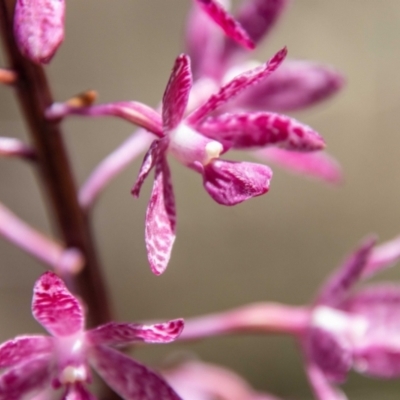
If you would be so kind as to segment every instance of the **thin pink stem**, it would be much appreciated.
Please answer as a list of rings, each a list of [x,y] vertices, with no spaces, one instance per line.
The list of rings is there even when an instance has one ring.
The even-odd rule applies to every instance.
[[[84,260],[82,254],[78,249],[70,248],[68,249],[31,227],[20,219],[7,208],[0,203],[0,234],[5,238],[40,261],[50,266],[57,272],[62,275],[67,273],[72,274],[78,273],[82,268],[84,264]]]
[[[228,311],[185,320],[185,327],[178,340],[193,340],[222,335],[240,333],[278,333],[298,336],[302,334],[309,324],[310,313],[308,308],[287,306],[275,303],[255,303],[243,307]]]

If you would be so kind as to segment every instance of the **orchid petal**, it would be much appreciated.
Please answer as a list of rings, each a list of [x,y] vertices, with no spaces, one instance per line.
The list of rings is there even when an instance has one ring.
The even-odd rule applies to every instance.
[[[62,398],[62,400],[96,400],[97,398],[86,389],[83,385],[79,384],[74,384],[72,385],[68,385]]]
[[[0,376],[0,400],[20,400],[26,395],[31,392],[38,391],[43,388],[48,382],[50,378],[50,356],[42,356],[38,357],[32,358],[9,369]]]
[[[254,49],[255,45],[247,33],[239,23],[219,4],[217,0],[196,0],[197,3],[213,21],[217,23],[225,33],[229,37],[246,48],[250,49]]]
[[[320,400],[347,400],[346,396],[343,392],[336,388],[328,382],[327,378],[317,365],[313,363],[307,363],[306,370],[308,377],[309,381],[316,396]]]
[[[323,286],[317,299],[317,304],[324,304],[334,306],[344,300],[344,298],[350,289],[359,279],[368,262],[368,260],[371,254],[376,241],[375,237],[367,237],[360,245],[328,279]]]
[[[126,400],[180,400],[180,398],[159,375],[125,355],[122,354],[110,348],[101,346],[96,346],[91,349],[91,362],[93,367],[106,383],[117,393]]]
[[[175,340],[179,336],[183,329],[184,323],[182,319],[176,319],[163,323],[149,325],[122,323],[111,322],[94,329],[87,332],[87,337],[93,345],[104,345],[117,346],[126,345],[134,342],[159,343],[168,343]]]
[[[331,97],[335,94],[343,87],[345,80],[343,76],[332,67],[312,62],[293,60],[287,60],[281,66],[270,78],[251,88],[238,97],[235,101],[235,107],[248,110],[253,110],[266,109],[280,112],[298,110],[315,105]]]
[[[143,184],[152,169],[157,163],[162,155],[163,152],[165,152],[166,146],[165,142],[161,140],[154,140],[151,145],[144,158],[139,172],[138,177],[131,192],[134,197],[139,197],[140,191]]]
[[[284,149],[270,147],[255,151],[253,155],[262,160],[273,163],[292,172],[304,175],[324,181],[331,184],[339,184],[343,179],[341,167],[337,160],[325,152],[316,152],[302,153],[284,150]]]
[[[32,303],[32,312],[34,317],[48,332],[54,336],[68,336],[82,331],[84,324],[84,314],[82,306],[76,298],[69,292],[64,283],[58,276],[51,272],[46,272],[39,278],[34,287],[34,293]]]
[[[325,143],[322,137],[316,132],[306,125],[301,123],[294,119],[283,115],[267,112],[250,113],[245,112],[241,113],[228,113],[207,119],[197,128],[206,136],[219,141],[227,143],[234,148],[243,149],[255,147],[262,147],[275,144],[287,150],[306,151],[311,151],[320,150],[325,147]]]
[[[210,195],[217,203],[229,206],[235,205],[253,197],[259,196],[265,193],[269,190],[270,181],[272,177],[272,172],[269,167],[259,164],[244,162],[234,162],[217,159],[206,165],[203,171],[203,183],[205,188]]]
[[[206,103],[201,106],[191,113],[186,119],[187,123],[193,125],[197,125],[208,115],[238,95],[245,89],[251,86],[259,83],[277,69],[286,57],[287,49],[284,48],[277,53],[266,63],[251,70],[245,72],[237,76],[221,88],[218,93],[211,96]]]
[[[18,336],[13,339],[7,341],[0,345],[0,368],[11,367],[29,358],[50,354],[53,348],[53,339],[50,337],[29,335],[31,336]]]
[[[307,348],[308,356],[323,372],[328,379],[337,382],[343,382],[352,365],[352,352],[351,343],[343,337],[328,330],[317,327],[313,327],[309,329],[307,337]]]
[[[36,154],[35,150],[18,139],[6,137],[0,137],[0,157],[19,157],[31,160],[36,160]]]
[[[15,8],[14,21],[14,32],[17,44],[22,54],[34,62],[40,64],[49,62],[61,44],[64,38],[65,0],[17,0]]]
[[[173,189],[168,164],[163,156],[156,167],[156,174],[151,195],[147,209],[146,216],[145,238],[148,258],[152,272],[159,275],[165,271],[169,261],[175,237],[176,213]]]
[[[119,102],[95,105],[86,107],[71,105],[68,102],[64,103],[53,103],[46,111],[46,117],[51,120],[54,119],[58,119],[70,115],[77,115],[95,117],[99,117],[110,116],[117,117],[139,126],[147,130],[161,138],[164,136],[161,119],[159,113],[146,105],[142,103],[131,101],[124,102]]]
[[[363,272],[363,278],[371,277],[380,271],[391,267],[397,263],[400,259],[400,235],[390,241],[384,243],[376,247],[375,247]]]
[[[163,97],[162,106],[162,117],[164,130],[167,131],[174,129],[181,121],[187,106],[190,92],[192,85],[192,76],[190,66],[190,59],[186,54],[181,54],[176,60]]]

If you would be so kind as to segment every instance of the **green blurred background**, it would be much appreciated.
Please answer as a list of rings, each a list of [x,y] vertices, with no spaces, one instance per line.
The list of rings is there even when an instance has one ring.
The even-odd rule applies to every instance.
[[[400,159],[399,155],[400,91],[400,4],[398,0],[375,1],[371,0],[294,0],[271,36],[257,50],[255,57],[264,61],[285,44],[291,58],[317,60],[334,66],[344,73],[348,81],[342,93],[328,102],[295,116],[318,130],[328,142],[328,151],[340,161],[345,173],[345,183],[336,189],[274,168],[274,176],[270,193],[232,208],[225,208],[213,202],[203,189],[199,176],[171,161],[178,213],[177,239],[168,271],[160,277],[151,275],[146,258],[144,240],[144,217],[151,184],[147,182],[139,200],[132,199],[130,191],[140,164],[139,159],[113,182],[97,204],[93,215],[98,247],[102,257],[117,320],[133,321],[191,316],[229,308],[256,301],[271,300],[300,305],[310,300],[323,279],[366,234],[374,232],[384,241],[400,233]],[[174,59],[183,49],[184,22],[191,0],[84,0],[68,0],[66,40],[48,70],[55,98],[61,100],[86,89],[97,89],[101,101],[136,100],[155,106],[162,96]],[[265,390],[288,399],[307,399],[311,396],[304,374],[298,349],[289,337],[242,337],[215,339],[189,346],[146,347],[137,351],[137,356],[151,364],[161,363],[174,352],[194,352],[204,360],[229,366],[244,376],[259,390]],[[4,340],[17,334],[41,331],[30,314],[32,285],[44,268],[5,241],[0,240],[0,339]],[[134,130],[129,124],[113,119],[93,120],[72,118],[63,125],[79,183],[83,182],[94,166]],[[44,231],[52,231],[31,167],[16,160],[0,160],[0,200],[33,225]],[[350,399],[394,399],[400,388],[400,383],[369,380],[353,374],[345,387]],[[24,137],[26,131],[10,88],[0,89],[0,135]],[[380,279],[400,279],[400,266],[383,274]],[[237,154],[240,159],[252,159],[246,154]]]

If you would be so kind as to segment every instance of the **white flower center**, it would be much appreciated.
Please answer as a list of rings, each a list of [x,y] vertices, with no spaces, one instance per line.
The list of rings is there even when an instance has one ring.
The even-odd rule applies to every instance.
[[[87,379],[87,371],[84,365],[79,365],[81,366],[68,366],[61,372],[60,377],[60,382],[63,384],[69,384],[79,382],[85,382]]]

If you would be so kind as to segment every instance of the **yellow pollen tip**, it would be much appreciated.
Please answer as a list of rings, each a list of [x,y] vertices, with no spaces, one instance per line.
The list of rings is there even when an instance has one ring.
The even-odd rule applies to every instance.
[[[207,164],[212,160],[219,157],[222,151],[223,151],[223,147],[222,144],[216,141],[212,141],[206,144],[205,151],[207,156],[206,160],[204,164],[206,165]]]

